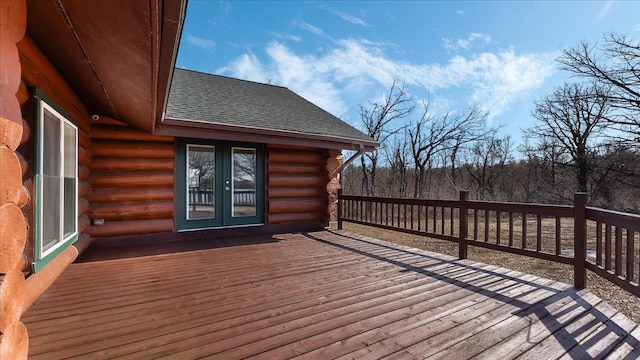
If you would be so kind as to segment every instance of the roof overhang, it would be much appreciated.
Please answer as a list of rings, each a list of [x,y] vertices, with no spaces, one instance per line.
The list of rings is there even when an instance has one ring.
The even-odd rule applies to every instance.
[[[149,132],[153,131],[156,121],[162,117],[166,103],[170,81],[173,70],[186,9],[186,1],[160,0],[120,1],[104,0],[57,0],[53,1],[28,1],[27,33],[67,82],[92,114],[105,115]]]
[[[364,141],[344,137],[278,130],[232,125],[184,119],[165,118],[163,122],[155,128],[154,134],[180,137],[214,139],[221,139],[235,141],[257,142],[262,143],[321,148],[355,150],[373,151],[380,145],[374,141]]]

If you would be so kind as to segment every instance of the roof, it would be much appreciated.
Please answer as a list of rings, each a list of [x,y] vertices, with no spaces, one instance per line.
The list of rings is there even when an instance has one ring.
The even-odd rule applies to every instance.
[[[201,127],[205,128],[210,125],[246,133],[269,134],[276,137],[283,136],[290,139],[297,138],[302,139],[307,138],[341,143],[343,148],[361,145],[371,149],[378,145],[375,140],[285,87],[248,81],[176,68],[173,75],[165,116],[165,123],[169,124]]]

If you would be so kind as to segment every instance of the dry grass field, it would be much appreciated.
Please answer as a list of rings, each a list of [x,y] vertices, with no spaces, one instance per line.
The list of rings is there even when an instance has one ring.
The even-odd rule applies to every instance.
[[[572,266],[471,246],[468,253],[469,259],[485,263],[504,267],[571,284],[573,283],[573,270]],[[403,245],[453,256],[458,256],[458,247],[456,243],[426,237],[387,230],[345,222],[343,226],[345,230]],[[636,322],[640,324],[640,299],[593,273],[588,271],[587,287],[595,294]],[[541,219],[542,250],[554,253],[556,232],[555,219]],[[562,250],[573,249],[573,226],[572,219],[562,219],[560,231]],[[527,247],[535,249],[537,236],[537,219],[533,217],[527,217]],[[514,218],[513,229],[514,233],[513,238],[514,246],[521,246],[522,219]],[[595,249],[595,224],[588,223],[588,249]],[[509,226],[508,221],[501,220],[501,243],[507,243]],[[489,222],[488,235],[493,243],[497,237],[496,224],[495,219]],[[445,214],[444,234],[450,234],[450,221]],[[484,222],[480,221],[478,225],[478,238],[482,238],[484,234]],[[442,222],[440,218],[436,222],[437,233],[442,229]],[[473,237],[475,228],[469,227],[469,236]],[[457,229],[457,221],[454,217],[454,229]],[[636,246],[639,241],[636,236]],[[420,226],[424,230],[424,223]],[[639,257],[636,256],[636,265]]]

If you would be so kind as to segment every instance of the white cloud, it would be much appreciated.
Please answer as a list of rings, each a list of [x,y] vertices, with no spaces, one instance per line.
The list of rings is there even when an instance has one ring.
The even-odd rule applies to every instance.
[[[504,112],[521,96],[541,86],[550,75],[555,72],[552,60],[556,56],[552,54],[538,55],[529,54],[523,55],[518,55],[512,49],[495,53],[483,53],[470,58],[454,57],[446,66],[439,69],[445,79],[458,86],[470,86],[470,100],[489,113],[491,118]]]
[[[238,78],[265,83],[270,79],[269,75],[255,55],[251,54],[243,54],[228,65],[218,70],[217,72],[224,73],[229,73]]]
[[[298,36],[291,34],[285,34],[275,33],[274,36],[281,39],[290,40],[298,43],[302,41],[302,39]]]
[[[473,42],[478,40],[482,41],[486,44],[490,43],[492,39],[488,34],[478,33],[471,33],[467,39],[460,39],[454,40],[447,38],[443,38],[444,46],[447,50],[456,50],[463,49],[467,50],[471,49]]]
[[[303,29],[312,33],[319,36],[324,36],[324,32],[319,28],[307,23],[303,21],[299,21],[298,25]]]
[[[209,39],[202,38],[191,35],[186,35],[185,39],[190,45],[201,48],[207,50],[211,50],[215,48],[216,44],[215,42]]]
[[[359,103],[364,103],[361,96],[371,96],[371,88],[387,88],[395,78],[404,82],[412,88],[435,95],[433,99],[443,99],[443,94],[450,90],[463,95],[450,99],[451,103],[477,104],[489,113],[492,118],[506,111],[514,102],[541,86],[555,70],[553,64],[554,54],[518,54],[512,49],[481,53],[466,57],[454,56],[446,63],[413,64],[393,59],[385,55],[386,46],[364,40],[344,39],[335,42],[335,46],[319,55],[313,54],[298,54],[280,42],[273,42],[268,45],[266,51],[269,59],[261,63],[254,55],[244,55],[219,71],[236,77],[263,82],[267,79],[272,79],[273,83],[285,86],[337,116],[344,116]]]
[[[594,20],[594,24],[596,24],[600,22],[609,12],[614,4],[613,0],[608,0],[602,7]]]
[[[639,32],[640,32],[640,23],[638,24],[634,27],[634,31]]]
[[[336,15],[344,20],[353,24],[364,26],[369,26],[365,21],[355,16],[341,11],[330,9],[330,11]]]

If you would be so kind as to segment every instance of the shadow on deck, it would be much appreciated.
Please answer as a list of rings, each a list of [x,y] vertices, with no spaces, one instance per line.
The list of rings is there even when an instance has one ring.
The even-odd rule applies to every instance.
[[[586,359],[607,357],[628,359],[640,357],[640,330],[637,325],[586,290],[578,291],[568,285],[506,269],[400,246],[345,232],[322,231],[302,234],[283,234],[239,241],[217,240],[133,248],[121,254],[89,250],[82,263],[73,264],[22,318],[30,333],[30,357],[35,358],[152,358],[169,357],[181,359],[207,357],[229,359],[250,357],[275,359],[296,357],[314,359],[345,358],[443,358],[456,359],[557,358],[563,356]]]

